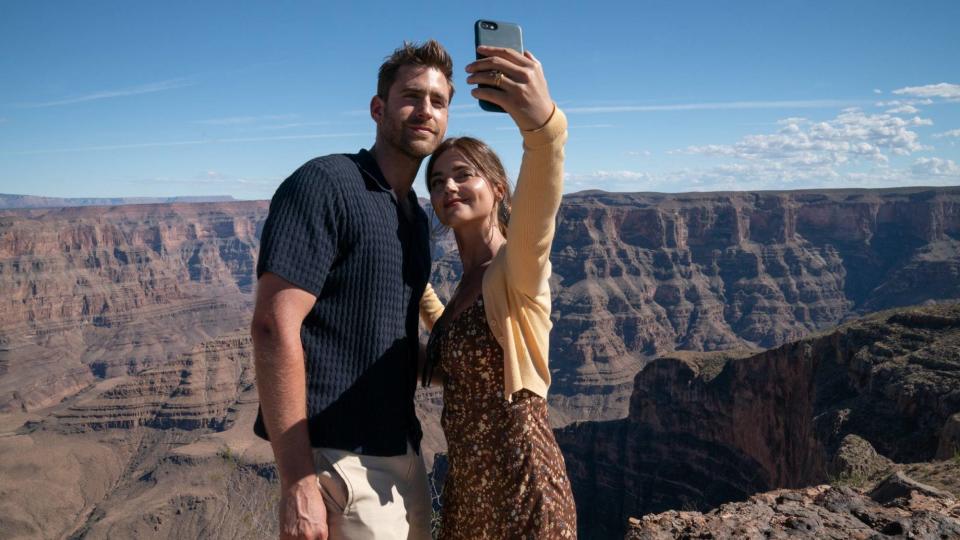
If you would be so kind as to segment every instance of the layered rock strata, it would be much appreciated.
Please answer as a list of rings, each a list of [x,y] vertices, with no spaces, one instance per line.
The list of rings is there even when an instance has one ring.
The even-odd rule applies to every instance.
[[[119,428],[128,429],[146,426],[161,429],[173,428],[187,430],[207,428],[222,431],[228,424],[229,416],[241,393],[253,387],[254,379],[251,340],[247,331],[241,330],[200,345],[175,359],[160,366],[145,369],[135,376],[113,379],[96,395],[73,404],[63,411],[55,414],[57,428],[65,432]]]
[[[569,195],[563,201],[551,258],[554,272],[554,327],[550,349],[554,377],[553,402],[573,419],[608,419],[624,416],[634,375],[651,358],[676,350],[764,349],[777,346],[837,324],[854,315],[885,308],[960,297],[960,188],[679,194],[615,194],[592,192]]]
[[[266,202],[213,204],[159,205],[0,212],[0,411],[32,411],[55,404],[100,379],[129,374],[166,363],[201,342],[246,324],[249,317],[259,233],[266,214]]]
[[[621,535],[627,518],[670,509],[705,509],[772,489],[813,485],[828,479],[828,468],[849,433],[868,441],[884,457],[903,463],[933,460],[941,440],[953,437],[947,421],[960,410],[960,303],[886,312],[758,354],[743,356],[719,353],[674,355],[653,361],[637,375],[628,417],[618,421],[578,423],[557,432],[577,498],[580,526],[584,538],[604,538]]]

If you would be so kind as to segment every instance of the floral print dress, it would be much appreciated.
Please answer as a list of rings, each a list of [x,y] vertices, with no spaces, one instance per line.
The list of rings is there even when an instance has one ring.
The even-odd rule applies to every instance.
[[[576,512],[563,458],[548,422],[547,404],[544,398],[526,390],[515,393],[511,403],[503,398],[503,351],[487,325],[482,296],[450,322],[436,326],[428,351],[430,355],[439,354],[438,362],[445,374],[442,425],[448,444],[449,471],[444,485],[440,535],[442,539],[556,539],[576,537]]]

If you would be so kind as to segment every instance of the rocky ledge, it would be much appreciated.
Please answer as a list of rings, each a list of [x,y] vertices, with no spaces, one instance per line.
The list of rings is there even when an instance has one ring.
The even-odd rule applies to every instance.
[[[952,493],[915,481],[900,471],[888,477],[871,490],[840,486],[823,485],[795,490],[777,490],[752,496],[748,501],[726,504],[706,514],[687,511],[670,511],[630,520],[626,540],[706,539],[734,538],[745,539],[868,539],[894,537],[901,538],[930,538],[943,539],[960,537],[960,503]]]

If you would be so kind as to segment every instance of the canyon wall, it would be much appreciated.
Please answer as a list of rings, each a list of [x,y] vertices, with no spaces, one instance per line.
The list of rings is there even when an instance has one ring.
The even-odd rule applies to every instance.
[[[758,350],[774,347],[840,323],[854,316],[886,308],[960,297],[960,188],[738,193],[648,194],[581,193],[565,197],[553,247],[554,295],[551,349],[553,402],[571,420],[611,419],[624,416],[633,377],[648,360],[675,350],[708,351],[742,348]]]
[[[130,374],[165,363],[199,343],[246,324],[249,320],[259,235],[266,214],[267,202],[72,208],[52,210],[10,211],[0,213],[0,411],[31,411],[52,405],[101,379]]]
[[[565,196],[553,249],[554,321],[551,355],[554,370],[553,401],[563,421],[617,418],[625,414],[631,380],[648,359],[675,350],[763,349],[791,341],[860,313],[932,300],[960,297],[960,188],[908,188],[887,190],[678,194],[614,194],[589,192]],[[30,410],[52,404],[101,378],[133,373],[168,360],[201,342],[242,325],[248,320],[259,232],[266,215],[266,201],[5,211],[0,217],[0,374],[0,410]],[[460,273],[450,234],[435,237],[435,282],[442,297]]]
[[[932,462],[944,441],[954,442],[950,420],[960,409],[960,302],[879,313],[823,333],[756,354],[676,353],[650,362],[636,377],[628,416],[620,420],[576,423],[557,432],[576,494],[582,538],[606,538],[622,536],[629,517],[668,510],[704,510],[775,488],[810,486],[824,482],[837,473],[829,468],[843,440],[851,433],[864,439],[881,455],[897,463]]]

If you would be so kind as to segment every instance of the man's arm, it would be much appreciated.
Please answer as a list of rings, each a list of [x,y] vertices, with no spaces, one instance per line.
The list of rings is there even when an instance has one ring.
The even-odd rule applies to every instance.
[[[281,540],[292,539],[327,539],[326,511],[317,480],[307,424],[306,405],[306,377],[304,356],[300,333],[302,322],[314,305],[317,297],[269,272],[263,274],[258,281],[255,307],[251,328],[254,351],[257,386],[262,413],[278,467],[281,485],[281,494],[279,511]]]

